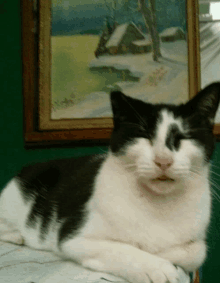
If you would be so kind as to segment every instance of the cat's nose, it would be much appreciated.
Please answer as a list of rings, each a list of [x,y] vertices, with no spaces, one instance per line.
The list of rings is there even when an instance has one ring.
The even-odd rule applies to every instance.
[[[154,163],[162,170],[167,170],[173,163],[173,159],[169,157],[170,158],[164,158],[157,156],[156,156],[154,160]]]

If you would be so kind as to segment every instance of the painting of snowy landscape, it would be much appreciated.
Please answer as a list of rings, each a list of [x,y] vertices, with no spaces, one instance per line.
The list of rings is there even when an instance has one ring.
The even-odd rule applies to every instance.
[[[51,116],[52,120],[67,119],[112,117],[109,96],[111,90],[120,90],[129,96],[151,102],[163,102],[174,103],[185,102],[188,98],[188,60],[185,0],[175,1],[169,0],[52,0],[51,51],[52,55],[51,80]]]

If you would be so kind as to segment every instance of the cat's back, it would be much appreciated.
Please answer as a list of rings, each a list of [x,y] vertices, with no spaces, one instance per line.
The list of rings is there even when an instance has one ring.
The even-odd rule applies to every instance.
[[[17,176],[10,181],[3,190],[0,196],[0,209],[1,215],[9,222],[14,224],[27,235],[31,231],[37,236],[34,243],[30,242],[26,244],[37,246],[38,238],[43,242],[47,239],[55,223],[62,223],[62,227],[60,227],[58,236],[59,240],[66,237],[70,233],[74,233],[82,224],[86,214],[85,205],[92,195],[94,190],[94,181],[105,158],[105,155],[92,155],[75,159],[73,158],[56,160],[40,163],[32,164],[24,167]]]
[[[77,158],[73,158],[53,160],[41,163],[32,164],[24,167],[16,177],[20,184],[21,184],[20,189],[25,199],[29,199],[33,195],[43,194],[54,198],[57,196],[68,194],[68,199],[71,199],[71,196],[79,195],[79,191],[82,194],[91,193],[92,189],[93,181],[96,176],[101,165],[105,158],[105,155],[94,155],[90,156],[86,156]]]

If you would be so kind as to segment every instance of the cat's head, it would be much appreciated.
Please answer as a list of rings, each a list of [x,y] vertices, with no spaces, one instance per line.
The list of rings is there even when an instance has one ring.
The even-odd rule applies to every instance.
[[[218,108],[220,97],[220,83],[213,83],[198,93],[195,97],[185,104],[177,105],[147,103],[127,96],[120,92],[116,91],[111,93],[111,99],[113,114],[114,128],[110,143],[110,149],[113,155],[118,157],[127,169],[135,172],[139,181],[148,186],[156,193],[168,193],[175,189],[175,184],[197,176],[202,173],[204,168],[207,166],[213,152],[215,139],[213,133],[213,124],[216,112]]]

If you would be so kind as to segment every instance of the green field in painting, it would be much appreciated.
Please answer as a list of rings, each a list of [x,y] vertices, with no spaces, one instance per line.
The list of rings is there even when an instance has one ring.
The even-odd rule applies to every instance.
[[[90,69],[88,66],[91,60],[95,58],[94,52],[98,43],[99,37],[95,35],[75,35],[73,36],[53,36],[52,39],[52,104],[54,109],[67,107],[73,104],[78,103],[86,98],[91,92],[102,91],[109,91],[107,88],[108,85],[113,85],[115,82],[125,80],[136,80],[131,78],[127,72],[117,71],[110,68]]]

